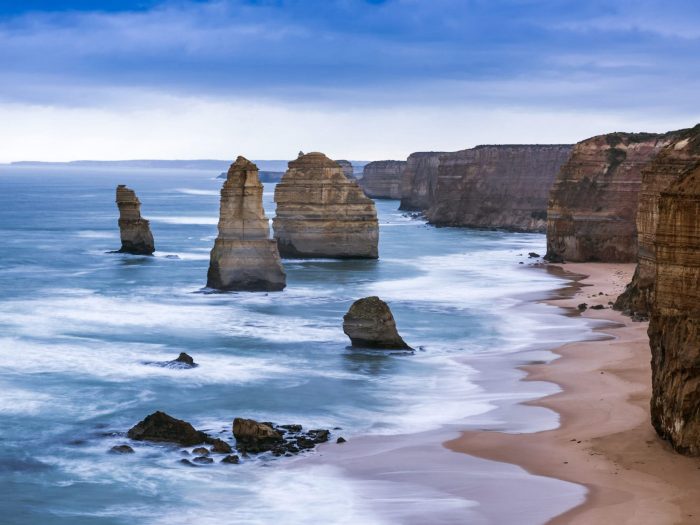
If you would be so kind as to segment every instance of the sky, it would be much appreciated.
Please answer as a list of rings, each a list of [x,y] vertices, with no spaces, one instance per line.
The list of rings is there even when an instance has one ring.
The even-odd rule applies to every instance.
[[[62,161],[84,159],[232,159],[241,154],[254,159],[293,159],[298,151],[322,151],[334,158],[363,160],[400,159],[415,151],[449,151],[493,143],[569,143],[611,131],[663,131],[691,126],[700,121],[700,1],[692,0],[107,0],[0,0],[0,162],[27,160]]]

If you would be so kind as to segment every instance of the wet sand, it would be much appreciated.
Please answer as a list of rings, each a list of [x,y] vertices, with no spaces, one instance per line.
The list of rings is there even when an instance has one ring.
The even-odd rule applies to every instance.
[[[604,340],[568,344],[554,351],[562,357],[551,363],[522,367],[528,374],[526,381],[550,381],[559,384],[563,392],[529,403],[556,411],[560,416],[560,427],[554,430],[532,433],[508,434],[495,431],[469,431],[444,444],[451,450],[488,459],[521,466],[531,473],[584,485],[589,490],[582,504],[548,521],[553,524],[683,524],[700,523],[700,459],[680,456],[656,436],[649,421],[650,373],[650,355],[646,331],[648,324],[635,322],[610,309],[608,302],[613,301],[631,279],[634,264],[567,264],[562,268],[569,273],[587,276],[573,297],[554,299],[551,304],[572,308],[581,303],[606,305],[604,310],[587,310],[583,316],[609,322],[601,331],[611,336]]]

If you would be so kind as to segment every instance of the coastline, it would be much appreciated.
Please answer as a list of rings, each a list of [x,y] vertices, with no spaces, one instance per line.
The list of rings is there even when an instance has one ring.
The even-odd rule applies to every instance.
[[[586,310],[582,315],[608,324],[595,330],[611,336],[607,339],[569,343],[553,351],[561,357],[554,362],[521,367],[528,374],[524,381],[549,381],[560,385],[562,392],[525,404],[548,408],[560,414],[560,426],[553,430],[523,434],[508,434],[495,431],[466,431],[458,438],[443,443],[451,451],[521,466],[530,473],[584,485],[589,490],[583,503],[550,520],[550,524],[630,523],[639,524],[696,523],[700,518],[700,499],[695,488],[700,472],[700,459],[680,456],[656,436],[649,419],[650,361],[646,323],[635,322],[608,307],[629,281],[634,268],[634,264],[570,263],[561,269],[579,283],[572,296],[550,299],[547,303],[566,308],[574,308],[582,302],[606,305],[604,310]]]

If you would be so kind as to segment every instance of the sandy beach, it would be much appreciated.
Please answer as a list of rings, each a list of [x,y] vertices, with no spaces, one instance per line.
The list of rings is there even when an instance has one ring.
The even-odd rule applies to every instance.
[[[446,443],[447,448],[483,458],[520,465],[530,473],[552,477],[584,485],[589,490],[585,502],[548,522],[554,524],[588,524],[627,523],[656,525],[700,522],[700,500],[697,496],[697,484],[700,479],[700,459],[680,456],[656,436],[649,419],[650,361],[646,323],[634,322],[609,307],[608,302],[613,301],[629,281],[634,270],[634,264],[581,263],[562,266],[563,271],[583,277],[574,296],[550,301],[558,306],[575,309],[578,304],[605,305],[603,310],[587,310],[581,315],[609,322],[601,331],[610,336],[604,340],[568,344],[554,351],[562,357],[552,363],[524,367],[528,375],[526,380],[556,382],[563,392],[530,403],[555,410],[560,416],[560,427],[554,430],[527,434],[467,431],[459,438]]]

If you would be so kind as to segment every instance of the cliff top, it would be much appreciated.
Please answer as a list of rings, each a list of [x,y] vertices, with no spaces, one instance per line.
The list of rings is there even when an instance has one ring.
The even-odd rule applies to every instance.
[[[320,152],[311,152],[306,154],[301,155],[296,159],[288,163],[288,167],[302,170],[310,168],[317,168],[322,167],[343,169],[337,162],[329,158],[324,154]]]

